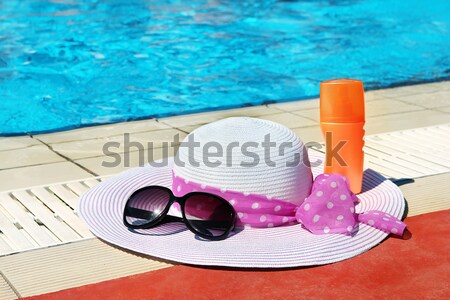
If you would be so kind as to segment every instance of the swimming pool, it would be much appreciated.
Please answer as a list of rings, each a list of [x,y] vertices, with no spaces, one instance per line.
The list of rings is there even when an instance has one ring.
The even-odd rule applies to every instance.
[[[8,135],[43,132],[111,122],[192,112],[314,97],[318,95],[320,81],[331,78],[350,77],[361,79],[369,89],[399,84],[448,78],[450,74],[449,1],[443,0],[434,2],[405,0],[389,1],[372,0],[284,1],[255,0],[251,1],[216,0],[178,1],[133,1],[129,0],[91,1],[78,0],[22,1],[0,1],[0,135]]]

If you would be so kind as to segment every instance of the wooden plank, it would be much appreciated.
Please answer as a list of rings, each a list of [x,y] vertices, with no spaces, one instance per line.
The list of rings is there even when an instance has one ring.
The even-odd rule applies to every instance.
[[[448,170],[450,165],[447,163],[447,159],[443,159],[443,154],[436,151],[436,149],[432,150],[424,150],[420,148],[420,144],[411,144],[413,143],[408,144],[404,140],[403,142],[398,139],[394,138],[389,142],[394,146],[404,147],[410,149],[410,156],[415,159],[429,163],[430,163],[439,167]]]
[[[369,148],[374,150],[381,151],[390,155],[395,159],[395,163],[404,167],[415,170],[424,174],[432,174],[447,170],[444,167],[437,165],[433,168],[419,164],[422,160],[418,158],[412,156],[406,151],[402,151],[402,149],[398,149],[394,148],[390,144],[386,145],[381,141],[377,141],[369,140],[364,147]]]
[[[0,203],[6,211],[14,217],[14,218],[22,227],[36,242],[40,246],[48,246],[57,244],[46,232],[42,230],[41,226],[36,223],[32,215],[24,211],[22,207],[17,203],[15,199],[11,198],[8,194],[0,194]]]
[[[2,233],[0,233],[0,255],[1,255],[13,252],[13,248],[9,245],[5,239],[5,235]]]
[[[394,144],[383,136],[384,137],[380,137],[368,137],[367,140],[366,145],[381,151],[386,152],[396,157],[416,163],[420,161],[424,163],[423,167],[430,170],[434,171],[438,171],[447,168],[440,166],[442,165],[432,163],[425,161],[419,157],[417,157],[417,149],[411,150],[412,149],[404,144]]]
[[[81,183],[82,182],[71,182],[66,184],[68,188],[69,188],[75,193],[79,196],[80,196],[88,190],[89,190],[89,188]]]
[[[18,191],[12,193],[15,198],[19,201],[49,229],[56,236],[63,242],[72,241],[78,239],[81,237],[66,224],[56,219],[51,211],[35,198],[30,195],[27,191]]]
[[[405,147],[409,153],[415,153],[418,151],[422,152],[426,154],[431,152],[436,153],[444,154],[447,152],[443,149],[447,148],[446,141],[450,140],[450,136],[446,136],[444,140],[442,137],[433,136],[428,132],[422,130],[417,132],[410,131],[406,131],[397,133],[387,134],[382,134],[383,138],[386,136],[392,141],[396,142],[400,147]],[[398,139],[402,139],[399,143]]]
[[[401,146],[407,147],[411,149],[416,149],[415,151],[423,152],[427,152],[435,150],[439,145],[435,143],[432,139],[426,142],[428,143],[419,142],[415,142],[418,135],[413,133],[410,131],[403,131],[401,132],[395,132],[381,135],[386,139]]]
[[[403,147],[406,147],[410,149],[411,153],[413,153],[417,156],[427,160],[433,162],[446,166],[450,165],[450,160],[444,153],[439,150],[442,145],[437,144],[433,146],[431,146],[432,143],[428,140],[420,142],[416,140],[416,136],[412,135],[406,131],[401,134],[396,133],[390,134],[386,134],[383,138],[389,139],[389,141]],[[420,154],[416,152],[422,153]]]
[[[364,164],[364,168],[369,168],[378,172],[382,174],[383,176],[396,178],[409,177],[409,175],[404,173],[400,172],[397,170],[390,168],[392,164],[387,164],[384,160],[380,159],[377,155],[373,155],[372,153],[367,153],[366,151],[365,155]],[[313,151],[318,152],[323,154],[322,152],[318,151],[312,148],[308,151]],[[325,148],[324,144],[321,145]]]
[[[89,180],[85,180],[83,181],[85,185],[86,183],[86,185],[91,188],[99,184],[100,182],[99,180],[95,179],[87,179]]]
[[[435,127],[437,131],[438,130],[442,130],[447,133],[450,134],[450,124],[442,124],[444,125],[439,125]]]
[[[37,198],[47,206],[56,214],[66,223],[79,234],[83,237],[93,237],[93,234],[89,230],[87,226],[80,218],[75,215],[74,211],[57,197],[53,194],[44,188],[34,188],[30,190]]]
[[[404,167],[400,165],[398,165],[396,159],[390,155],[377,151],[368,147],[365,147],[363,151],[379,158],[378,159],[374,161],[378,164],[383,165],[389,165],[389,167],[396,170],[401,172],[409,177],[419,177],[425,174],[422,172],[415,171],[414,169]]]
[[[364,166],[364,168],[368,168],[373,170],[381,174],[385,177],[399,178],[407,176],[406,174],[403,174],[396,171],[392,169],[386,167],[382,165],[376,164],[376,163],[369,160],[370,159],[365,159]]]
[[[440,137],[440,139],[447,139],[447,141],[450,137],[450,131],[449,126],[437,126],[433,127],[430,127],[424,128],[424,135],[430,135],[430,134],[434,136]],[[445,145],[444,147],[448,149],[450,149],[450,145]]]
[[[417,148],[411,148],[404,144],[394,144],[388,140],[383,138],[375,141],[371,140],[371,146],[373,142],[377,147],[380,143],[386,147],[392,147],[394,153],[397,148],[402,150],[407,154],[403,155],[397,154],[397,157],[406,160],[410,162],[416,163],[433,171],[432,174],[449,171],[447,170],[449,169],[439,164],[434,163],[424,159],[424,156],[420,157],[415,155]]]
[[[34,248],[34,246],[31,241],[28,240],[17,228],[13,223],[13,221],[8,218],[1,210],[0,213],[0,229],[6,237],[10,242],[10,245],[14,251],[19,251],[26,250]]]
[[[410,153],[408,152],[411,152],[406,149],[402,149],[402,147],[396,146],[392,146],[392,145],[388,140],[384,139],[384,135],[379,135],[381,136],[369,136],[365,137],[365,146],[369,146],[373,148],[376,147],[377,150],[388,153],[395,153],[404,155]]]
[[[365,152],[364,159],[364,168],[369,168],[382,174],[384,177],[401,178],[405,177],[409,177],[409,175],[398,171],[390,164],[388,164],[383,160],[378,157],[373,155],[370,153]]]
[[[56,195],[64,202],[69,205],[72,209],[76,210],[79,197],[75,193],[63,186],[64,185],[58,184],[60,185],[55,185],[49,186],[49,189]]]
[[[442,143],[443,140],[448,140],[450,137],[446,135],[439,134],[435,132],[427,130],[428,131],[421,131],[420,134],[413,131],[408,131],[402,132],[403,135],[408,137],[412,139],[414,142],[422,144],[424,146],[428,146],[428,148],[433,148],[433,150],[437,150],[439,151],[444,150],[448,146]]]
[[[364,167],[366,168],[370,168],[378,172],[384,174],[382,175],[386,177],[399,178],[410,178],[409,174],[404,173],[398,170],[394,167],[391,164],[387,165],[385,161],[378,159],[369,158],[365,164]]]

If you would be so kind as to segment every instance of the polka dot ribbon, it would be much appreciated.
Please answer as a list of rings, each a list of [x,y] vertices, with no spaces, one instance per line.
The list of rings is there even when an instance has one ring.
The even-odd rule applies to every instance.
[[[379,211],[369,211],[359,214],[355,213],[355,204],[358,203],[358,198],[350,190],[346,177],[338,174],[323,174],[318,176],[314,182],[310,196],[306,199],[296,212],[296,219],[307,229],[315,234],[337,233],[344,234],[351,234],[355,229],[358,221],[386,232],[398,235],[403,235],[406,225],[395,217],[389,214]]]
[[[262,195],[238,192],[200,184],[177,176],[173,172],[173,191],[176,196],[182,196],[190,192],[199,191],[217,195],[227,200],[234,208],[237,214],[237,221],[236,226],[242,226],[256,228],[264,228],[291,225],[301,223],[306,229],[315,234],[337,233],[350,235],[356,228],[357,223],[360,222],[392,234],[402,235],[406,225],[395,217],[380,211],[370,211],[359,214],[355,214],[355,205],[359,200],[350,190],[344,176],[336,174],[323,174],[318,176],[314,182],[311,193],[300,206],[288,202]],[[201,210],[202,206],[197,208]]]

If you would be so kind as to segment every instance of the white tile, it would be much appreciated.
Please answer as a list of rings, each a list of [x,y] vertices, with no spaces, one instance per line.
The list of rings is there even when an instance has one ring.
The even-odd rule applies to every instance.
[[[316,123],[320,122],[320,111],[317,107],[316,109],[307,109],[292,111],[292,113],[315,121]]]
[[[58,182],[74,180],[91,177],[94,176],[71,162],[57,162],[59,163],[54,163],[35,166],[30,166],[4,170],[0,170],[0,191],[3,191],[22,188],[27,188],[33,186],[49,184]]]
[[[429,83],[414,85],[410,86],[410,88],[418,91],[418,93],[422,93],[427,92],[427,93],[431,92],[435,92],[445,90],[450,90],[450,81],[444,81],[440,82]]]
[[[386,96],[390,98],[394,98],[413,95],[417,95],[442,91],[446,91],[450,90],[450,81],[445,81],[443,82],[427,83],[423,84],[411,85],[393,88],[384,89],[376,90],[380,94]]]
[[[249,107],[233,109],[218,111],[202,113],[187,115],[178,116],[163,118],[159,119],[160,122],[171,126],[176,128],[194,125],[205,124],[229,117],[237,117],[241,116],[254,117],[258,117],[276,113],[280,112],[274,109],[265,106],[253,106]]]
[[[415,111],[372,117],[367,118],[365,125],[366,135],[394,131],[430,126],[448,123],[450,123],[450,114],[431,110],[422,110],[418,111]],[[323,143],[323,138],[319,125],[309,127],[292,129],[305,143],[312,141]]]
[[[436,109],[436,110],[447,113],[450,113],[450,106],[445,106],[447,107],[441,107]]]
[[[182,131],[187,133],[191,133],[194,130],[204,125],[202,124],[197,124],[199,125],[194,125],[179,127],[178,129]]]
[[[28,136],[19,136],[17,137],[0,137],[0,151],[2,150],[6,150],[19,149],[41,144],[40,142]]]
[[[19,149],[12,150],[8,150],[0,151],[0,170],[3,169],[43,164],[48,163],[65,161],[66,160],[52,151],[46,146],[41,144]]]
[[[383,89],[377,90],[380,94],[386,97],[390,98],[394,98],[402,96],[407,96],[425,92],[425,91],[429,91],[426,88],[421,85],[413,85],[409,86],[404,86],[392,88]]]
[[[280,111],[275,111],[277,112],[269,115],[260,116],[257,118],[268,120],[282,124],[287,127],[291,128],[306,127],[317,125],[317,121],[311,120],[310,118],[306,118],[299,115]],[[196,125],[190,125],[177,128],[183,131],[189,133],[198,128],[204,124],[198,124]]]
[[[448,91],[441,91],[430,93],[425,93],[407,96],[397,97],[396,100],[397,100],[420,106],[427,108],[436,108],[450,106],[450,90]]]
[[[319,99],[308,99],[304,100],[300,100],[288,102],[278,103],[268,105],[269,107],[278,109],[284,111],[288,112],[300,110],[305,109],[310,109],[319,108]]]
[[[379,100],[388,99],[388,97],[382,93],[381,94],[380,90],[372,90],[370,91],[366,91],[364,94],[365,101],[368,102]]]
[[[149,147],[159,148],[166,142],[170,144],[174,141],[177,134],[179,135],[179,139],[181,142],[186,135],[184,132],[174,129],[167,129],[163,130],[146,132],[133,133],[129,135],[129,143],[125,145],[125,135],[120,135],[111,137],[70,142],[54,144],[52,146],[54,150],[71,159],[76,159],[100,156],[105,155],[104,149],[110,151],[120,153],[139,150],[133,143],[139,143],[145,150]]]
[[[139,151],[129,152],[128,155],[122,153],[115,157],[109,156],[102,156],[82,159],[76,160],[76,162],[100,176],[116,174],[129,169],[145,165],[152,161],[163,158],[172,157],[175,155],[176,149],[172,148],[163,149],[162,147],[151,151],[147,150],[142,152]]]
[[[375,101],[366,101],[366,118],[376,116],[390,114],[421,110],[425,109],[422,107],[406,103],[392,99],[388,99],[379,99]],[[320,109],[304,109],[302,110],[294,111],[291,113],[298,115],[320,122]]]
[[[382,100],[367,102],[365,107],[366,113],[366,118],[370,117],[391,114],[414,111],[423,110],[423,108],[419,106],[411,104],[406,103],[392,99],[384,99]]]
[[[35,137],[46,143],[57,143],[75,141],[98,138],[107,137],[118,135],[122,135],[125,133],[130,133],[161,130],[164,129],[169,129],[170,127],[164,124],[159,123],[155,119],[127,122],[89,127],[78,129],[54,133],[37,135]]]
[[[319,126],[318,125],[316,126],[307,127],[299,128],[293,128],[292,131],[300,137],[304,144],[317,142],[318,143],[323,143],[323,139],[321,131]]]
[[[281,113],[277,114],[274,114],[260,117],[263,119],[269,120],[283,125],[289,128],[305,127],[312,126],[317,124],[318,123],[314,121],[300,116],[289,113]]]
[[[375,134],[385,132],[395,131],[442,124],[450,122],[450,114],[431,110],[420,110],[422,111],[417,111],[394,114],[387,115],[367,118],[365,128],[366,130],[366,134]]]

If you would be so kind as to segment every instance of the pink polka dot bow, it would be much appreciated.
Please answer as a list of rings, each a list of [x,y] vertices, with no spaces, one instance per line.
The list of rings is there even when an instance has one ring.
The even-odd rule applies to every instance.
[[[314,182],[310,196],[300,206],[278,199],[270,198],[264,195],[238,192],[197,183],[180,177],[173,173],[173,191],[176,196],[182,196],[188,193],[198,191],[218,195],[229,201],[234,208],[237,214],[236,226],[242,226],[254,228],[266,228],[290,225],[301,223],[306,229],[315,234],[337,233],[350,235],[356,229],[355,225],[359,222],[375,227],[385,232],[402,235],[406,225],[391,215],[378,211],[370,211],[359,214],[355,213],[355,204],[359,200],[350,190],[344,176],[336,174],[323,174],[318,176]],[[199,206],[196,213],[200,216],[212,210]],[[175,212],[179,211],[179,207]]]
[[[296,218],[306,229],[315,234],[337,233],[342,234],[351,234],[354,230],[356,225],[360,222],[392,234],[402,235],[407,225],[395,217],[389,214],[379,211],[369,211],[358,214],[355,211],[355,204],[358,203],[358,198],[351,192],[347,183],[346,177],[338,174],[323,174],[318,176],[314,182],[310,195],[296,211]]]

